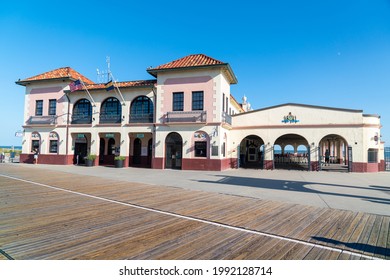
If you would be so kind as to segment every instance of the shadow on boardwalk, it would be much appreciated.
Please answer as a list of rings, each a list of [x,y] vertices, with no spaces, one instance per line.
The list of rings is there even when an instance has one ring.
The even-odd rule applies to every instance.
[[[385,257],[383,258],[389,259],[390,257],[390,249],[386,248],[362,243],[350,242],[343,242],[333,239],[331,239],[323,237],[312,236],[312,238],[316,240],[326,244],[327,245],[331,244],[339,246],[344,246],[356,252],[366,253],[370,253],[376,256]]]
[[[218,181],[206,180],[193,180],[202,183],[219,184],[232,185],[240,187],[247,187],[260,188],[272,190],[279,190],[296,192],[309,193],[354,198],[387,205],[390,205],[390,199],[379,196],[369,196],[353,194],[347,189],[352,189],[374,191],[380,192],[381,194],[390,195],[390,187],[370,185],[369,187],[360,187],[348,185],[322,183],[316,182],[306,182],[287,180],[280,180],[259,178],[243,177],[219,175],[215,175],[222,178]],[[337,192],[327,191],[320,191],[309,187],[312,186],[337,187],[344,191]]]

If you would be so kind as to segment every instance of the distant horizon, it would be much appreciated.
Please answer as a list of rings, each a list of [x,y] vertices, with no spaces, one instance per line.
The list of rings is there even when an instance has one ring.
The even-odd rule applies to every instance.
[[[3,149],[13,149],[11,148],[18,149],[22,149],[22,145],[7,145],[9,146],[5,145],[5,146],[0,145],[0,148]]]

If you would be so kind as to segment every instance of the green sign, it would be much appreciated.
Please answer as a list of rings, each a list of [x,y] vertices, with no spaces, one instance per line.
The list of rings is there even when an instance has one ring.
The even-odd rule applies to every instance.
[[[106,134],[105,137],[108,138],[114,138],[114,134]]]
[[[136,134],[136,137],[139,138],[144,138],[144,134]]]
[[[77,134],[77,138],[85,138],[85,135],[83,134]]]

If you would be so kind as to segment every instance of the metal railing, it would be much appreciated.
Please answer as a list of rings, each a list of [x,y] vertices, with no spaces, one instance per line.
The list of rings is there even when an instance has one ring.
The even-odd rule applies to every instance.
[[[200,123],[206,122],[207,116],[207,115],[206,111],[189,111],[185,112],[181,111],[174,111],[170,112],[167,112],[165,120],[165,122],[169,123],[180,122],[178,123],[185,122],[190,122],[188,123],[195,122],[202,122]]]
[[[153,114],[132,114],[129,119],[129,123],[153,123]]]
[[[385,167],[385,171],[390,171],[390,147],[385,147],[384,149],[384,153]]]
[[[71,124],[91,124],[92,122],[92,116],[89,114],[73,114],[72,117]]]
[[[56,124],[57,116],[53,115],[54,116],[30,116],[26,123],[30,125],[54,125]]]
[[[232,117],[228,114],[226,112],[222,112],[222,122],[225,123],[229,124],[230,126],[232,123]]]
[[[100,113],[100,124],[111,123],[121,123],[121,120],[122,118],[120,114],[101,113]]]

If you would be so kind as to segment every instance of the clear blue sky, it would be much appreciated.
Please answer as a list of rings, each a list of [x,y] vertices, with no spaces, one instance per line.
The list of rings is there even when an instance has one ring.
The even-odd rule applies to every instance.
[[[21,145],[21,139],[14,136],[23,124],[24,87],[15,85],[15,81],[61,67],[69,66],[97,82],[96,68],[105,69],[105,56],[111,56],[111,67],[116,79],[123,81],[153,78],[146,71],[146,67],[159,65],[190,54],[202,53],[230,64],[239,82],[230,89],[238,101],[245,94],[254,109],[290,102],[364,110],[364,113],[381,115],[383,140],[390,146],[390,0],[316,1],[312,0],[298,1],[215,1],[197,0],[193,1],[72,1],[7,1],[1,5],[0,14],[1,91],[0,96],[0,145]]]

